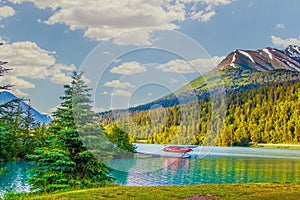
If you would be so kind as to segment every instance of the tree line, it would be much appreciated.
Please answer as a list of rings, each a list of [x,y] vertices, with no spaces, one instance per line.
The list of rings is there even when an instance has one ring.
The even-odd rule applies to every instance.
[[[131,157],[136,147],[129,140],[128,134],[121,129],[115,124],[106,128],[97,122],[96,117],[96,113],[92,111],[90,89],[82,79],[83,73],[74,72],[72,76],[72,81],[69,85],[64,85],[64,96],[60,97],[62,103],[53,114],[53,121],[48,125],[40,124],[36,123],[30,112],[22,110],[20,103],[23,99],[16,99],[0,105],[0,161],[11,161],[25,159],[32,161],[34,165],[33,169],[29,172],[31,174],[28,181],[32,186],[32,190],[46,192],[63,189],[74,188],[80,188],[101,187],[113,182],[114,178],[110,174],[111,169],[107,165],[111,159],[122,157]],[[1,65],[0,68],[0,75],[4,75],[8,70]],[[1,86],[2,89],[10,89],[11,85]],[[0,169],[1,173],[5,174],[5,169]]]
[[[99,120],[105,124],[116,123],[130,134],[131,141],[137,141],[140,139],[146,139],[148,143],[165,144],[171,143],[176,144],[189,144],[202,145],[206,144],[224,146],[247,146],[257,143],[300,143],[300,82],[294,81],[281,83],[267,83],[252,89],[235,91],[228,92],[225,100],[213,108],[209,97],[195,100],[187,103],[166,108],[161,107],[156,109],[140,111],[126,112],[119,112],[111,113],[111,118],[107,118],[107,114]],[[217,116],[224,111],[225,114],[223,118]]]

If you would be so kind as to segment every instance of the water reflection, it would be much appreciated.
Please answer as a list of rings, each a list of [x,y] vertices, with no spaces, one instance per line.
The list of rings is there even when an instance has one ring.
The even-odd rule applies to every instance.
[[[189,159],[174,157],[163,157],[162,161],[162,168],[164,172],[166,172],[170,171],[174,173],[178,172],[178,170],[184,170],[188,171],[191,163]]]
[[[239,183],[273,182],[280,183],[300,183],[300,160],[294,159],[280,159],[266,158],[240,157],[208,156],[202,159],[191,159],[177,158],[163,157],[147,159],[136,159],[136,165],[127,172],[113,174],[117,177],[117,183],[125,185],[178,185],[201,184]],[[153,171],[150,170],[151,166],[154,166]],[[160,165],[160,170],[156,167]],[[144,164],[148,162],[148,166]],[[139,170],[136,170],[138,165]],[[142,170],[143,167],[147,169]]]
[[[117,184],[127,185],[146,186],[175,185],[206,184],[235,183],[255,183],[259,182],[294,183],[300,184],[300,159],[296,159],[260,157],[230,156],[218,155],[211,155],[198,159],[192,159],[168,157],[154,157],[127,159],[114,159],[110,165],[113,170],[111,173],[116,179]],[[0,167],[4,165],[7,169],[0,177],[0,195],[3,195],[5,191],[13,190],[18,191],[29,191],[29,186],[25,181],[27,177],[26,171],[32,167],[28,162],[23,161],[19,162],[0,163]]]
[[[19,162],[14,162],[0,163],[0,167],[4,167],[7,169],[0,176],[0,196],[4,196],[4,194],[8,191],[13,190],[17,192],[29,192],[30,190],[30,185],[25,181],[28,177],[27,171],[32,168],[32,166],[29,162],[25,161],[17,161]]]

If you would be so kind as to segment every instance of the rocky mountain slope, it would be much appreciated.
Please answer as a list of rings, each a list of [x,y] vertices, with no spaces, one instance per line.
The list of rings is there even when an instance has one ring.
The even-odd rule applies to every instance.
[[[217,67],[217,69],[221,69],[238,68],[244,70],[250,70],[261,71],[281,69],[289,70],[294,71],[300,71],[300,46],[291,45],[283,50],[279,50],[275,48],[270,48],[270,47],[259,50],[236,50],[228,55]]]
[[[23,110],[24,111],[28,111],[26,110],[30,109],[30,111],[33,115],[33,116],[36,121],[37,122],[41,124],[48,124],[52,121],[51,117],[45,114],[42,114],[33,108],[23,101],[21,101],[21,106]],[[10,101],[19,98],[17,97],[11,93],[6,91],[2,91],[4,92],[0,92],[0,105],[6,103]]]

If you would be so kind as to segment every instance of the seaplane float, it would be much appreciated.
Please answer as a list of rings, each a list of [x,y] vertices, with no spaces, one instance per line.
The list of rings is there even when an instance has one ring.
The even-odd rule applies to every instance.
[[[163,147],[163,151],[171,153],[183,154],[179,157],[192,157],[187,153],[193,151],[191,147],[183,146],[174,146],[166,145]]]

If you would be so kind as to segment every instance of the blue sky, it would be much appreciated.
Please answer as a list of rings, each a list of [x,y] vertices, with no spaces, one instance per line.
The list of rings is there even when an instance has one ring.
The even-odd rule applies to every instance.
[[[7,66],[13,69],[10,73],[0,79],[0,83],[11,83],[15,85],[11,90],[14,94],[31,98],[33,106],[42,112],[49,113],[60,103],[59,96],[63,95],[62,85],[70,82],[69,74],[74,70],[81,70],[85,72],[85,79],[93,90],[94,108],[97,111],[133,106],[154,100],[176,90],[193,79],[216,66],[227,54],[236,49],[260,49],[266,47],[283,48],[290,44],[300,45],[300,30],[298,12],[300,1],[296,0],[152,0],[131,0],[127,1],[119,0],[110,1],[106,0],[75,0],[71,1],[67,0],[56,1],[50,0],[1,0],[0,5],[0,40],[5,44],[0,47],[0,60],[9,62]]]

